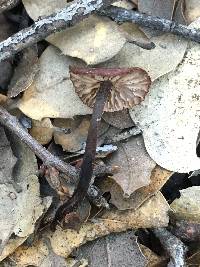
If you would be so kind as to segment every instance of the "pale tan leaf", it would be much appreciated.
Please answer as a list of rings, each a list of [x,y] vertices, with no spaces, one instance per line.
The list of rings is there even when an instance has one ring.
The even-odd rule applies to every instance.
[[[40,58],[39,62],[40,70],[38,74],[35,78],[33,84],[25,92],[22,98],[18,103],[19,109],[25,114],[35,120],[40,120],[45,117],[50,118],[70,118],[76,115],[83,115],[91,113],[91,109],[84,105],[75,92],[72,83],[69,78],[69,65],[83,65],[80,61],[74,60],[68,57],[64,56],[60,54],[59,50],[52,46],[49,46],[44,52]]]
[[[110,60],[100,65],[102,67],[139,67],[147,71],[152,81],[167,73],[174,70],[181,61],[184,55],[187,46],[187,42],[179,37],[169,34],[165,34],[161,36],[154,37],[150,40],[157,46],[151,50],[145,50],[135,45],[130,43],[126,43],[119,53]],[[176,52],[179,51],[179,53]]]
[[[175,71],[157,80],[151,87],[150,92],[142,104],[129,111],[134,122],[142,129],[146,148],[151,158],[155,160],[157,164],[169,170],[183,173],[199,169],[200,160],[196,154],[196,149],[199,132],[199,92],[200,62],[200,49],[198,44],[194,43],[190,43],[186,52],[183,60]]]

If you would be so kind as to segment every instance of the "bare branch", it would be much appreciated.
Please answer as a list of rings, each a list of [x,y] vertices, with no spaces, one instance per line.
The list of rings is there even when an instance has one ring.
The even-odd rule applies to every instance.
[[[11,9],[17,5],[20,1],[21,0],[0,0],[0,13],[1,13],[7,10]]]
[[[124,8],[112,7],[108,7],[108,8],[98,11],[98,14],[105,16],[107,16],[111,18],[117,22],[132,22],[141,26],[146,27],[164,32],[172,33],[173,34],[178,35],[187,39],[200,43],[200,30],[192,28],[190,28],[184,25],[178,24],[170,20],[163,19],[161,18],[149,16],[135,11],[123,9]]]
[[[116,0],[75,0],[69,5],[58,12],[44,18],[36,22],[28,28],[22,30],[10,37],[6,40],[0,43],[0,62],[12,56],[16,53],[29,46],[45,38],[51,34],[66,28],[72,26],[76,23],[82,20],[86,17],[91,13],[102,8],[108,6]]]
[[[65,173],[68,177],[73,179],[77,182],[78,172],[73,166],[72,166],[64,162],[57,157],[53,155],[48,151],[31,136],[19,122],[16,117],[13,116],[7,112],[7,110],[0,106],[0,123],[4,126],[10,130],[20,138],[24,143],[28,145],[31,150],[41,159],[46,166],[50,166],[54,167],[60,171],[60,172]]]

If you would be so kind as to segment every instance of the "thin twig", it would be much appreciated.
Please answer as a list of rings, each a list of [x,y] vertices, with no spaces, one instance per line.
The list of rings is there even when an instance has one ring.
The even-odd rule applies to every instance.
[[[33,138],[18,121],[17,118],[8,113],[7,110],[0,106],[0,123],[4,126],[10,130],[20,138],[43,162],[46,166],[49,166],[54,167],[63,173],[64,173],[69,177],[77,180],[78,175],[78,171],[72,166],[64,162],[57,157],[53,155],[48,151]]]
[[[200,43],[200,30],[192,28],[186,26],[181,24],[177,24],[177,23],[170,20],[160,18],[146,15],[132,10],[127,10],[122,8],[114,7],[115,6],[98,11],[97,13],[101,15],[110,17],[111,18],[117,22],[132,22],[141,26],[146,27],[164,32],[171,33],[176,35],[181,36],[187,39]]]
[[[0,13],[5,12],[3,11],[9,10],[16,6],[18,3],[19,5],[20,0],[0,0]]]
[[[185,258],[187,250],[187,248],[183,242],[179,239],[164,228],[157,228],[153,230],[153,231],[156,236],[160,241],[165,250],[167,251],[171,259],[168,265],[168,267],[186,267]]]
[[[12,56],[23,49],[45,38],[51,34],[66,28],[72,26],[85,18],[91,13],[102,8],[108,6],[116,0],[75,0],[69,5],[58,12],[44,18],[36,22],[31,26],[22,30],[0,43],[0,62]]]

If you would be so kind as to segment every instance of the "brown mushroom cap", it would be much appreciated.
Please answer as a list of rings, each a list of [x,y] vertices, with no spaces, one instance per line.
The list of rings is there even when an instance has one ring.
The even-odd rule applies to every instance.
[[[84,104],[92,108],[95,102],[96,95],[100,87],[101,82],[109,80],[112,84],[111,92],[107,102],[105,103],[104,111],[108,111],[112,112],[121,110],[127,108],[131,108],[136,105],[141,103],[144,99],[149,90],[151,83],[150,77],[148,76],[147,72],[142,69],[138,68],[88,68],[84,68],[70,67],[70,77],[73,84],[76,92]]]

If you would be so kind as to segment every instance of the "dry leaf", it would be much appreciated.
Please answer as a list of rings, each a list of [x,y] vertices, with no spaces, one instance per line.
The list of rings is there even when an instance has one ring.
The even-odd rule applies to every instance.
[[[189,23],[193,22],[194,21],[200,17],[200,4],[199,0],[186,0],[185,3],[186,8],[185,9],[185,15],[188,22]]]
[[[66,55],[82,59],[88,64],[92,65],[100,63],[106,61],[114,56],[118,53],[125,43],[126,39],[123,34],[119,29],[117,24],[108,18],[104,17],[100,17],[96,15],[93,15],[78,24],[64,31],[55,34],[48,37],[47,40],[52,44],[56,46]]]
[[[72,83],[69,78],[69,65],[80,65],[80,62],[74,59],[64,56],[60,54],[59,50],[52,46],[49,46],[44,52],[40,58],[39,63],[40,70],[34,80],[33,84],[25,92],[21,100],[19,100],[18,105],[20,110],[29,117],[36,120],[40,120],[45,117],[50,118],[70,118],[76,115],[83,115],[91,113],[91,109],[84,105],[75,92]]]
[[[10,180],[5,181],[0,186],[1,195],[0,206],[0,212],[1,252],[0,261],[15,250],[14,249],[20,245],[34,230],[34,226],[36,222],[50,204],[51,200],[48,198],[40,199],[40,188],[37,176],[34,175],[38,170],[37,164],[35,156],[25,144],[19,139],[9,133],[8,135],[15,157],[9,152],[9,158],[7,158],[6,164],[9,168],[10,173],[12,170],[13,175],[4,173],[5,177]],[[4,158],[8,152],[5,151],[5,142],[6,142],[8,151],[10,150],[5,134],[1,131],[2,146],[4,150],[2,154]],[[15,165],[13,170],[12,168],[12,164],[13,158]],[[3,167],[1,171],[5,171]]]
[[[54,132],[53,126],[50,119],[49,118],[45,118],[40,121],[32,120],[32,126],[29,132],[39,143],[43,145],[48,144],[51,140],[53,136],[53,132]]]
[[[146,14],[158,17],[171,20],[172,18],[173,13],[176,0],[138,0],[138,10],[143,13],[147,13]]]
[[[198,223],[200,223],[200,190],[199,186],[193,186],[186,189],[180,190],[181,196],[179,199],[175,199],[172,203],[171,205],[170,205],[177,220],[186,220]]]
[[[196,152],[197,141],[199,133],[199,87],[200,65],[200,49],[198,44],[194,43],[190,43],[183,60],[175,71],[157,80],[152,86],[150,92],[142,104],[130,110],[130,114],[134,122],[142,129],[146,148],[150,156],[158,164],[164,168],[173,171],[184,173],[199,169],[200,159],[197,157]]]
[[[165,34],[165,35],[154,37],[150,40],[157,46],[151,50],[145,50],[135,45],[130,43],[126,43],[119,53],[110,60],[100,65],[102,67],[139,67],[147,71],[150,76],[152,81],[175,69],[182,59],[184,55],[187,46],[187,42],[179,37],[169,34]],[[133,33],[133,39],[134,37],[134,31]]]
[[[123,196],[123,192],[119,185],[118,185],[110,178],[113,181],[110,187],[110,190],[108,187],[107,189],[111,194],[111,198],[110,202],[116,206],[119,210],[134,209],[136,209],[142,205],[146,200],[159,191],[170,177],[172,174],[171,172],[164,169],[163,169],[157,165],[153,170],[150,177],[151,181],[149,185],[140,188],[133,193],[130,197],[131,198],[124,198]],[[105,184],[104,187],[105,189]]]
[[[1,150],[0,156],[1,154],[0,161],[0,167],[1,165],[0,174],[0,184],[11,183],[12,183],[13,178],[12,176],[13,168],[16,163],[17,159],[16,158],[13,154],[12,150],[10,146],[10,143],[7,138],[3,127],[0,127],[0,139],[1,137],[0,144],[0,152]]]
[[[120,166],[119,172],[112,177],[121,187],[124,193],[124,196],[129,197],[135,191],[140,188],[149,184],[150,180],[151,172],[155,166],[155,162],[150,158],[145,149],[142,137],[138,136],[139,137],[134,137],[128,140],[126,143],[122,143],[118,145],[118,151],[113,154],[111,158],[107,161],[109,165],[113,165]]]
[[[125,43],[126,39],[123,34],[119,29],[117,24],[108,18],[95,15],[91,15],[86,19],[74,26],[60,32],[56,33],[52,35],[47,38],[48,42],[49,42],[57,47],[66,55],[82,59],[88,64],[97,64],[105,61],[111,58],[118,53]],[[24,0],[23,2],[26,9],[28,13],[33,19],[37,20],[39,16],[43,15],[48,15],[65,6],[66,6],[66,1],[48,1],[48,5],[43,3],[40,1],[36,1]]]
[[[74,249],[87,242],[95,239],[99,237],[107,235],[113,232],[121,232],[130,229],[139,228],[164,227],[168,225],[168,217],[169,207],[167,203],[161,193],[158,193],[142,205],[141,208],[134,212],[130,210],[125,212],[114,211],[110,211],[106,212],[102,218],[98,218],[92,222],[84,223],[79,232],[70,229],[66,230],[59,228],[53,233],[46,233],[45,235],[49,237],[53,252],[62,257],[68,257]],[[21,262],[24,257],[26,259],[30,257],[34,258],[37,263],[38,257],[34,254],[32,246],[28,248],[22,245],[20,248],[18,248],[12,256],[13,261]],[[42,254],[43,259],[46,253],[46,249],[40,241],[35,244],[34,249],[38,247],[38,251],[40,258]],[[44,250],[40,249],[40,246],[44,247]],[[38,265],[32,262],[32,264],[37,266]]]
[[[14,74],[11,80],[8,88],[8,92],[7,94],[9,98],[15,97],[19,94],[27,89],[32,83],[37,72],[39,71],[38,60],[37,50],[35,46],[34,46],[23,50],[23,54],[21,59],[18,65],[15,70]]]
[[[69,124],[72,124],[72,120],[62,120],[60,119],[54,120],[54,125],[58,127],[59,128],[55,130],[54,131],[54,137],[55,143],[61,145],[63,149],[63,150],[71,152],[76,152],[84,148],[88,133],[88,131],[90,124],[90,118],[88,117],[84,117],[81,121],[79,120],[73,120],[74,124],[73,130],[70,126],[71,129],[69,133],[65,133],[62,131],[58,129],[60,128],[66,128],[66,130],[69,126]]]
[[[134,126],[134,122],[133,122],[127,109],[125,109],[121,111],[111,112],[104,112],[103,117],[104,120],[109,124],[117,128],[122,129],[129,128]]]
[[[77,258],[80,259],[85,258],[89,263],[88,267],[114,267],[119,266],[128,267],[133,266],[142,267],[146,266],[147,261],[144,256],[141,252],[139,245],[138,247],[137,239],[133,232],[134,231],[128,231],[123,233],[113,234],[107,236],[96,240],[92,242],[89,242],[79,248],[76,252]]]

